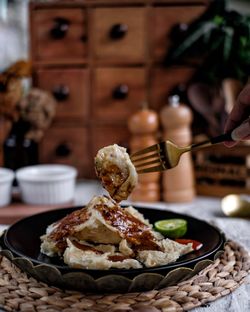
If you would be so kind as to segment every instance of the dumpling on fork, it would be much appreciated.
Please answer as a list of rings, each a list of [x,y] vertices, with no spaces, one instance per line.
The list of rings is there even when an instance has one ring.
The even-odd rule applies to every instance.
[[[99,150],[95,158],[95,168],[97,176],[99,177],[103,186],[108,192],[113,199],[117,202],[127,199],[130,194],[136,185],[138,180],[137,173],[134,166],[131,161],[129,156],[124,147],[121,147],[115,144],[103,148]]]

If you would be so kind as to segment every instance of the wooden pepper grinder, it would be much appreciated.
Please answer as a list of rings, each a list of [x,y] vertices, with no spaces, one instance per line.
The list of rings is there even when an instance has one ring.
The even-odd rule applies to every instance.
[[[168,105],[163,108],[160,113],[160,117],[161,123],[164,129],[163,140],[169,140],[181,147],[188,145],[191,143],[192,136],[190,127],[192,120],[192,113],[188,106],[180,103],[178,95],[170,96]],[[191,154],[189,153],[184,153],[181,157],[179,164],[174,168],[163,172],[163,199],[167,202],[183,202],[190,201],[195,197],[194,176]]]
[[[132,135],[130,141],[130,147],[131,153],[157,143],[156,137],[159,126],[159,122],[157,113],[150,109],[149,110],[145,104],[140,110],[131,116],[128,121],[128,127]],[[143,174],[139,175],[138,179],[138,183],[136,187],[131,194],[130,199],[134,201],[139,201],[154,202],[160,200],[160,173],[153,173]]]

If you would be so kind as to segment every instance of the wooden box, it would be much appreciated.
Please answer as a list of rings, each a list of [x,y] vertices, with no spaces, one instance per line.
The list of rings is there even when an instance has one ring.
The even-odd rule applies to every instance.
[[[234,193],[235,194],[250,194],[250,145],[240,144],[232,148],[228,148],[221,144],[220,144],[195,152],[194,156],[195,174],[196,179],[197,193],[201,195],[222,196]]]

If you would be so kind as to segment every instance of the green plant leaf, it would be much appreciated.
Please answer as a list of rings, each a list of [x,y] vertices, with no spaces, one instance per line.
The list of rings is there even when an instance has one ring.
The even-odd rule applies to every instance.
[[[224,45],[223,54],[225,62],[227,62],[229,60],[231,53],[232,49],[232,45],[233,41],[234,31],[232,27],[224,27],[223,30],[225,33],[224,41]]]
[[[204,14],[189,25],[188,29],[183,40],[176,40],[168,51],[166,58],[170,64],[173,62],[189,62],[194,57],[201,57],[202,61],[199,66],[198,70],[200,77],[212,81],[217,82],[226,77],[234,77],[244,81],[250,73],[250,17],[232,10],[228,11],[225,0],[212,1]]]
[[[223,17],[219,15],[215,15],[213,19],[213,22],[217,25],[219,26],[223,24],[224,22],[224,18]]]
[[[207,36],[207,32],[211,32],[213,29],[217,28],[217,25],[214,23],[210,21],[208,22],[202,23],[199,28],[186,38],[173,53],[172,58],[175,59],[179,58],[184,53],[195,43],[205,35]]]

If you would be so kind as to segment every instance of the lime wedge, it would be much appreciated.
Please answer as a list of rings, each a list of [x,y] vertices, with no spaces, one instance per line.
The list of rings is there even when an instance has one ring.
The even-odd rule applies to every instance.
[[[187,231],[187,221],[183,219],[169,219],[165,220],[160,220],[154,223],[155,230],[156,230],[165,236],[169,237],[170,238],[177,238],[181,237],[185,235]]]

